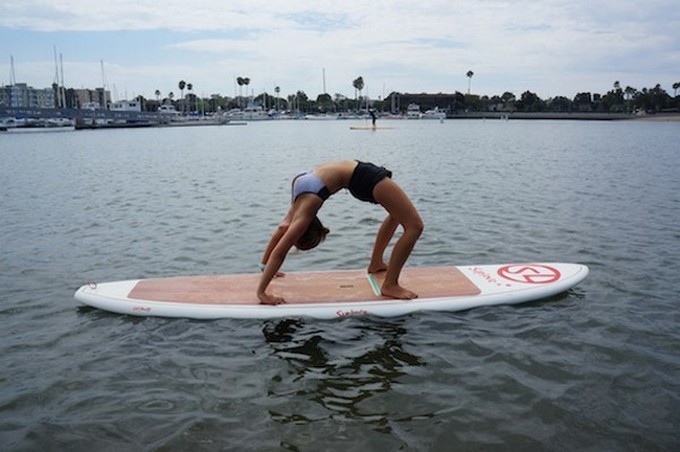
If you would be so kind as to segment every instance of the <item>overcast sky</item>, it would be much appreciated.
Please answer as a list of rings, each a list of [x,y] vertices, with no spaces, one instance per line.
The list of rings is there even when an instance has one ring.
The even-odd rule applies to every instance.
[[[155,90],[179,96],[178,80],[192,82],[196,95],[235,95],[237,75],[251,79],[248,91],[272,93],[280,85],[282,97],[302,89],[311,99],[324,92],[324,71],[326,92],[354,97],[353,80],[361,75],[366,83],[364,93],[375,99],[393,92],[468,92],[468,71],[472,70],[471,92],[483,95],[500,95],[509,90],[518,96],[527,89],[545,98],[562,95],[572,98],[579,92],[607,93],[615,81],[639,89],[659,84],[672,95],[672,84],[680,81],[680,3],[676,0],[466,0],[405,1],[283,0],[0,0],[0,84],[9,84],[12,78],[10,60],[13,56],[15,80],[39,88],[50,86],[55,80],[54,48],[62,57],[65,86],[77,88],[102,87],[102,69],[115,101],[140,94],[153,99]]]

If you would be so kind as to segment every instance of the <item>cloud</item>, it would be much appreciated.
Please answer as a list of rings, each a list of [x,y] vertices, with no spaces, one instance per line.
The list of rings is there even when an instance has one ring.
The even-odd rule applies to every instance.
[[[167,47],[196,52],[221,53],[227,52],[236,53],[243,52],[243,45],[240,41],[231,39],[200,39],[196,40],[192,40],[174,43]]]
[[[348,14],[331,14],[314,11],[306,11],[302,12],[282,14],[283,18],[295,24],[298,28],[311,30],[323,33],[335,30],[352,28],[357,26],[349,19]]]
[[[377,0],[370,2],[313,0],[218,2],[211,0],[111,0],[107,2],[86,2],[82,0],[3,0],[0,4],[0,30],[39,34],[49,59],[52,42],[74,37],[100,44],[100,54],[72,38],[69,46],[79,59],[104,60],[125,69],[121,73],[138,74],[140,66],[150,72],[139,84],[174,85],[179,73],[190,73],[215,92],[224,87],[223,77],[247,74],[253,81],[251,87],[267,89],[279,82],[313,93],[319,90],[321,68],[327,68],[330,89],[352,93],[351,81],[361,74],[372,91],[377,86],[404,91],[466,91],[468,69],[475,72],[473,87],[486,94],[529,89],[543,95],[572,94],[577,90],[608,90],[614,77],[624,84],[651,84],[669,82],[680,73],[680,12],[674,0],[651,0],[644,3],[616,0],[554,0],[547,2],[524,0],[489,0],[473,2],[458,0],[431,0],[422,2]],[[135,33],[134,50],[118,48],[114,33]],[[134,54],[143,53],[142,63]],[[340,80],[335,87],[329,80]]]

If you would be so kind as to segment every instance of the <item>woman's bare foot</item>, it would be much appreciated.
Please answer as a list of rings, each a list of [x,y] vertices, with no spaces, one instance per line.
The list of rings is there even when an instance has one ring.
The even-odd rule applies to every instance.
[[[386,287],[387,286],[383,285],[381,292],[383,296],[392,298],[401,299],[413,299],[419,296],[413,292],[402,287],[398,285]]]
[[[265,293],[263,294],[258,294],[258,299],[260,300],[260,304],[271,305],[277,305],[285,303],[285,300],[281,297],[279,297]]]

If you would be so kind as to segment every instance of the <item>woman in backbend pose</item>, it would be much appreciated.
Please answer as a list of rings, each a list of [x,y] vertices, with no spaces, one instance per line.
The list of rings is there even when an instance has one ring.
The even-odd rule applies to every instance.
[[[297,175],[292,181],[292,202],[289,211],[272,236],[259,266],[263,271],[257,290],[257,296],[262,304],[278,304],[286,302],[282,298],[267,292],[267,288],[280,269],[289,250],[294,246],[302,250],[313,249],[323,240],[329,231],[321,223],[316,215],[326,199],[343,188],[348,188],[352,195],[359,200],[382,205],[388,214],[377,234],[368,271],[369,273],[386,272],[381,291],[383,296],[402,299],[414,299],[418,295],[400,286],[398,280],[401,271],[424,227],[421,218],[405,192],[391,179],[392,173],[386,169],[370,163],[349,160],[322,164],[312,171]],[[384,264],[383,255],[398,225],[403,226],[404,232],[395,245],[388,264]]]

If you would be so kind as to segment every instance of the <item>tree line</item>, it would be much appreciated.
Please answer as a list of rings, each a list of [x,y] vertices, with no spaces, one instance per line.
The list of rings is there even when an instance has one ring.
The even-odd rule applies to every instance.
[[[585,92],[579,92],[572,98],[561,96],[552,97],[546,100],[542,99],[536,94],[527,90],[518,97],[508,91],[499,96],[492,96],[464,95],[456,93],[454,103],[452,107],[452,111],[464,111],[551,112],[587,112],[610,113],[626,113],[641,112],[656,113],[668,111],[680,111],[680,97],[677,93],[680,88],[680,82],[672,84],[674,92],[672,96],[658,84],[653,87],[639,90],[629,86],[622,88],[620,82],[615,81],[611,90],[604,94]]]
[[[352,81],[354,92],[353,99],[337,92],[334,96],[323,92],[312,99],[302,90],[281,98],[281,87],[274,87],[274,94],[266,92],[251,96],[247,95],[247,88],[250,83],[250,77],[237,77],[236,81],[240,92],[232,97],[214,94],[206,98],[195,95],[192,84],[180,79],[178,86],[180,93],[179,99],[172,91],[163,96],[159,90],[155,91],[155,99],[147,99],[142,96],[137,97],[141,102],[145,111],[155,111],[162,105],[172,104],[179,112],[215,112],[243,108],[250,103],[260,106],[267,110],[285,110],[306,113],[321,113],[359,111],[372,107],[379,111],[397,114],[405,112],[409,104],[418,104],[422,110],[438,108],[449,113],[472,112],[582,112],[619,113],[680,111],[680,82],[674,83],[672,96],[658,84],[653,87],[638,89],[626,85],[624,89],[618,80],[614,82],[611,90],[604,94],[585,92],[579,92],[572,98],[560,96],[543,99],[529,89],[518,96],[509,91],[499,95],[481,95],[469,93],[473,72],[468,70],[468,93],[457,92],[453,93],[421,94],[392,92],[385,99],[369,99],[363,95],[364,79],[360,76]],[[246,95],[243,94],[242,86],[246,86]]]

